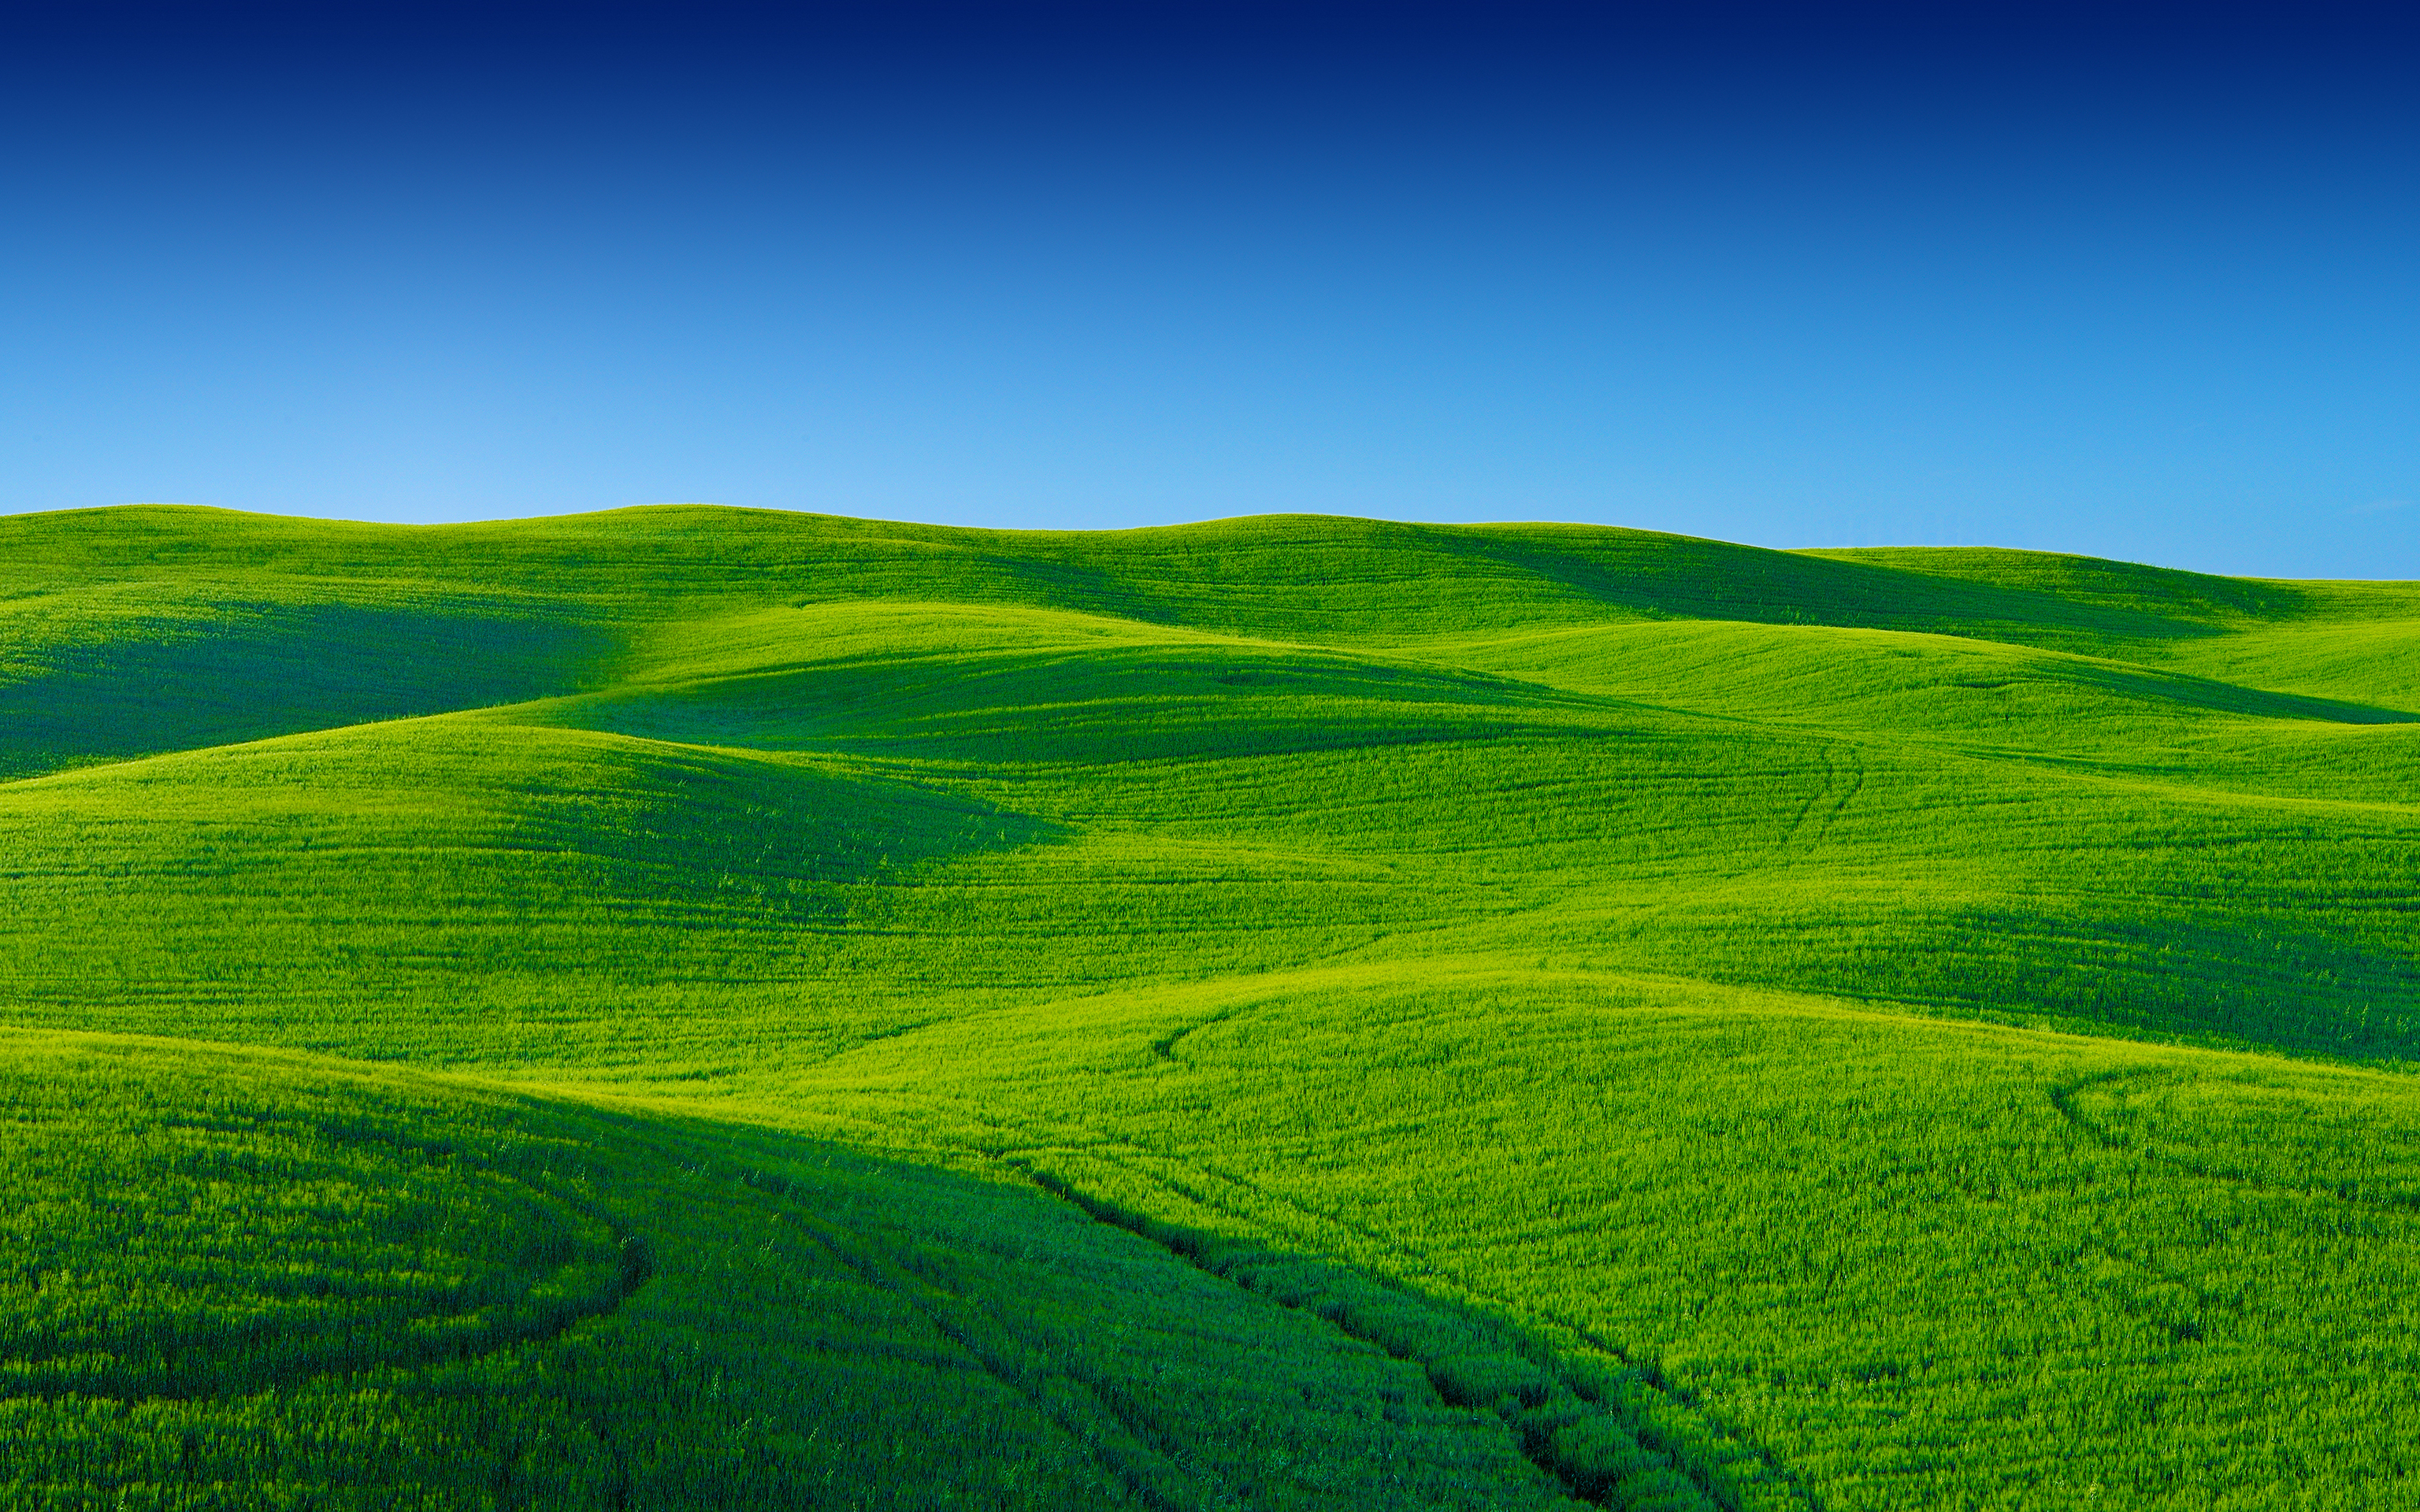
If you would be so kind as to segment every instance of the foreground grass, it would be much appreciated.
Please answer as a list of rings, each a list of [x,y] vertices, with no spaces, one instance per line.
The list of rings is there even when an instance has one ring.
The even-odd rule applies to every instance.
[[[986,1015],[868,1046],[824,1065],[767,1108],[849,1119],[859,1136],[984,1148],[1158,1222],[1348,1260],[1367,1273],[1533,1324],[1575,1360],[1613,1359],[1641,1371],[1692,1424],[1761,1449],[1838,1508],[1949,1505],[2390,1506],[2409,1504],[2419,1432],[2420,1109],[2407,1078],[2251,1057],[1871,1014],[1803,998],[1518,969],[1499,961],[1434,961],[1418,969],[1337,971]]]
[[[1156,1246],[1038,1193],[729,1128],[618,1114],[312,1063],[144,1041],[16,1036],[0,1046],[0,1093],[11,1134],[0,1289],[0,1498],[23,1507],[411,1506],[1557,1506],[1561,1486],[1521,1457],[1493,1414],[1442,1403],[1419,1371],[1307,1314],[1211,1278]],[[1575,1402],[1574,1419],[1620,1434],[1603,1408]]]
[[[0,966],[26,1148],[6,1319],[10,1484],[64,1505],[329,1504],[406,1484],[427,1504],[1249,1505],[2397,1506],[2411,1504],[2412,1244],[2420,1121],[2403,1073],[2420,1031],[2420,588],[2229,580],[2014,552],[1776,553],[1624,532],[1272,520],[1109,535],[1011,535],[707,510],[419,531],[122,510],[0,522]],[[522,1096],[361,1068],[365,1058],[519,1083]],[[173,1048],[193,1039],[314,1052],[352,1064]]]

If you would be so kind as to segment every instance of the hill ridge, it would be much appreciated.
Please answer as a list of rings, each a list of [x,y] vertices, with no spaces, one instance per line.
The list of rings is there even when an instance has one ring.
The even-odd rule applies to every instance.
[[[1289,516],[1102,534],[977,532],[765,512],[670,508],[476,526],[387,528],[175,511],[0,520],[0,1116],[45,1149],[0,1202],[0,1340],[1,1478],[0,1498],[93,1509],[271,1464],[297,1506],[480,1506],[810,1504],[852,1464],[905,1467],[860,1489],[874,1505],[1634,1508],[2068,1504],[2080,1474],[2137,1505],[2186,1512],[2283,1484],[2357,1508],[2420,1437],[2420,1211],[2339,1195],[2420,1191],[2420,589],[2385,583],[2258,584],[2040,554],[1777,552],[1595,527],[1418,525]],[[219,1395],[120,1394],[99,1439],[59,1362],[107,1386],[191,1376],[257,1303],[320,1342],[361,1331],[376,1348],[261,1353],[252,1417],[212,1416]],[[369,1126],[561,1183],[608,1223],[532,1209],[467,1162],[344,1144]],[[113,1051],[48,1035],[156,1035]]]

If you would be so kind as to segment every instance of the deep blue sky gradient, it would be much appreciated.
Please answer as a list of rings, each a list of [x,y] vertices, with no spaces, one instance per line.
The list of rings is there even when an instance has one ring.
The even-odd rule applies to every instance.
[[[1949,25],[1915,11],[1699,12],[1687,26],[1623,11],[918,8],[673,13],[614,8],[85,10],[0,38],[0,511],[163,500],[362,519],[478,519],[688,499],[956,523],[1096,528],[1292,509],[1415,518],[1599,520],[1775,545],[2002,543],[2260,575],[2420,578],[2420,114],[2408,37],[2357,21],[2030,10]]]

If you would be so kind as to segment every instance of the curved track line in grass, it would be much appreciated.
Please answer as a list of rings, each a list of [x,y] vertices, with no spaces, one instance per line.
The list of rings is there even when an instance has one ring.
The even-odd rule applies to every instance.
[[[25,1397],[77,1396],[126,1402],[205,1400],[289,1389],[311,1381],[384,1367],[412,1367],[475,1360],[525,1345],[551,1342],[582,1323],[612,1315],[654,1275],[654,1257],[644,1239],[595,1205],[530,1179],[469,1157],[456,1145],[348,1128],[337,1122],[315,1120],[310,1127],[337,1145],[377,1145],[429,1162],[453,1161],[520,1196],[521,1210],[509,1217],[564,1208],[602,1227],[611,1239],[613,1268],[606,1284],[578,1295],[573,1305],[487,1331],[472,1338],[375,1351],[306,1357],[249,1375],[241,1382],[181,1384],[173,1381],[141,1389],[113,1389],[105,1383],[83,1382],[70,1391],[11,1393]],[[163,1118],[163,1125],[224,1133],[248,1133],[248,1127],[203,1118]],[[552,1271],[533,1277],[523,1295],[598,1257],[575,1255]],[[442,1306],[415,1316],[422,1319],[460,1318],[464,1310]]]
[[[1169,1494],[1132,1456],[1114,1453],[1096,1432],[1084,1431],[1088,1425],[1071,1421],[1063,1405],[1026,1371],[1020,1370],[998,1350],[986,1348],[979,1332],[966,1327],[934,1301],[936,1293],[965,1308],[975,1305],[961,1294],[943,1288],[928,1278],[908,1279],[876,1258],[835,1239],[830,1229],[863,1243],[862,1238],[799,1206],[801,1232],[866,1286],[901,1299],[970,1362],[1085,1449],[1096,1464],[1140,1503],[1156,1512],[1190,1512],[1189,1503]],[[1086,1396],[1132,1433],[1136,1432],[1129,1403],[1106,1397],[1095,1389],[1095,1383],[1063,1368],[1051,1373],[1081,1389]],[[1167,1465],[1163,1473],[1177,1473],[1172,1460],[1137,1436],[1137,1448]]]
[[[1151,1049],[1156,1058],[1163,1062],[1174,1062],[1176,1046],[1187,1037],[1228,1021],[1248,1010],[1249,1005],[1237,1005],[1218,1011],[1203,1019],[1177,1029],[1152,1042]]]
[[[807,1205],[784,1178],[752,1172],[740,1178],[747,1186],[782,1201],[803,1235],[867,1287],[900,1300],[955,1351],[951,1365],[985,1374],[1078,1444],[1107,1476],[1152,1512],[1199,1512],[1205,1507],[1233,1505],[1232,1488],[1217,1474],[1188,1468],[1187,1438],[1109,1377],[1088,1368],[1081,1352],[1047,1352],[1022,1339],[1014,1321],[996,1305],[948,1285],[895,1250]],[[974,1111],[968,1116],[1003,1131],[1010,1127]],[[1070,1397],[1091,1404],[1091,1414],[1068,1409]]]
[[[2148,1081],[2185,1085],[2208,1079],[2194,1073],[2164,1068],[2128,1068],[2089,1076],[2051,1090],[2051,1102],[2066,1120],[2109,1149],[2162,1163],[2196,1179],[2270,1192],[2330,1197],[2350,1206],[2420,1213],[2420,1192],[2395,1190],[2380,1193],[2340,1182],[2283,1180],[2255,1172],[2215,1166],[2163,1148],[2149,1140],[2131,1142],[2104,1123],[2097,1121],[2074,1103],[2076,1096],[2096,1087]]]
[[[1426,1297],[1351,1266],[1239,1246],[1237,1253],[1215,1253],[1208,1241],[1194,1241],[1183,1229],[1123,1209],[1014,1155],[1006,1162],[1038,1186],[1098,1221],[1147,1240],[1208,1274],[1300,1312],[1305,1299],[1288,1299],[1255,1283],[1251,1262],[1257,1257],[1349,1276],[1425,1312],[1454,1320],[1488,1336],[1510,1359],[1540,1368],[1556,1384],[1637,1441],[1666,1456],[1702,1499],[1726,1512],[1740,1512],[1740,1500],[1725,1493],[1710,1471],[1681,1445],[1665,1440],[1653,1424],[1621,1411],[1621,1403],[1521,1348],[1520,1335],[1494,1319]],[[1346,1304],[1325,1304],[1315,1311],[1340,1333],[1419,1365],[1442,1404],[1496,1411],[1522,1456],[1584,1503],[1610,1505],[1617,1489],[1581,1458],[1569,1458],[1556,1436],[1524,1424],[1515,1410],[1459,1383],[1449,1362],[1409,1352],[1403,1339],[1360,1324]],[[1763,1448],[1729,1432],[1717,1432],[1755,1458],[1787,1503],[1821,1512],[1819,1499]],[[1095,1149],[1087,1153],[1207,1211],[1247,1223],[1254,1220],[1231,1206]],[[1570,1328],[1574,1335],[1672,1403],[1705,1420],[1656,1377],[1631,1366],[1621,1352],[1581,1328]],[[1481,1301],[1506,1306],[1500,1300],[1471,1291]]]
[[[1205,1273],[1298,1311],[1302,1304],[1273,1295],[1236,1272],[1246,1263],[1240,1257],[1214,1257],[1205,1244],[1187,1242],[1182,1230],[1125,1209],[1036,1166],[1028,1156],[1047,1153],[1050,1146],[1003,1147],[997,1158],[1046,1191],[1097,1220],[1144,1238]],[[1552,1314],[1540,1313],[1547,1321],[1615,1365],[1721,1439],[1736,1443],[1757,1461],[1791,1504],[1821,1512],[1821,1500],[1764,1446],[1711,1419],[1691,1395],[1669,1384],[1652,1362],[1642,1365],[1591,1330]],[[1586,1382],[1546,1365],[1547,1373],[1575,1396],[1643,1441],[1659,1445],[1706,1501],[1727,1512],[1739,1512],[1740,1504],[1718,1488],[1707,1468]],[[1264,1222],[1215,1196],[1110,1152],[1121,1148],[1146,1159],[1188,1164],[1125,1140],[1097,1135],[1078,1151],[1168,1192],[1187,1203],[1248,1226]],[[1523,1457],[1580,1500],[1606,1505],[1607,1490],[1592,1485],[1589,1468],[1565,1457],[1546,1435],[1526,1431],[1514,1418],[1505,1415],[1505,1423]],[[1342,1272],[1425,1310],[1457,1317],[1497,1335],[1508,1353],[1543,1365],[1518,1346],[1518,1335],[1496,1319],[1420,1295],[1381,1276],[1311,1256],[1301,1257],[1303,1262]],[[1408,1258],[1429,1273],[1444,1273],[1425,1254],[1395,1238],[1329,1215],[1281,1194],[1204,1165],[1202,1173],[1316,1220],[1333,1224]],[[1346,1335],[1419,1365],[1442,1403],[1485,1408],[1486,1402],[1467,1400],[1442,1361],[1404,1354],[1401,1342],[1356,1326],[1351,1311],[1320,1309],[1319,1316]],[[1462,1287],[1469,1296],[1513,1318],[1525,1310],[1479,1288]]]
[[[2331,1198],[2351,1207],[2400,1212],[2420,1211],[2420,1194],[2405,1191],[2374,1193],[2339,1182],[2281,1180],[2253,1172],[2223,1168],[2162,1147],[2149,1137],[2131,1141],[2104,1121],[2095,1119],[2077,1103],[2081,1094],[2104,1087],[2122,1100],[2131,1087],[2165,1084],[2183,1088],[2209,1078],[2171,1067],[2123,1068],[2086,1076],[2050,1090],[2050,1102],[2068,1123],[2110,1151],[2162,1165],[2195,1180],[2260,1192]],[[2194,1278],[2125,1247],[2105,1235],[2095,1234],[2086,1241],[2091,1248],[2191,1297],[2195,1316],[2180,1321],[2131,1300],[2120,1300],[2121,1308],[2167,1331],[2180,1343],[2205,1342],[2204,1314],[2244,1314],[2244,1299],[2213,1294]]]
[[[1145,1240],[1202,1273],[1290,1310],[1302,1311],[1300,1304],[1274,1294],[1211,1262],[1203,1248],[1171,1240],[1179,1229],[1120,1208],[1036,1165],[1034,1158],[1062,1153],[1097,1160],[1163,1190],[1192,1206],[1250,1227],[1257,1221],[1232,1205],[1135,1163],[1138,1159],[1186,1164],[1129,1140],[1074,1124],[1049,1131],[970,1103],[955,1110],[970,1122],[988,1128],[994,1136],[971,1148],[1091,1218]],[[1010,1367],[987,1356],[967,1334],[950,1329],[916,1288],[889,1284],[851,1256],[833,1253],[869,1282],[900,1294],[981,1365],[1047,1414],[1049,1402]],[[1498,1413],[1519,1455],[1578,1499],[1606,1505],[1605,1493],[1590,1491],[1586,1468],[1560,1461],[1549,1438],[1522,1432],[1521,1426]],[[1490,1404],[1461,1399],[1441,1363],[1407,1353],[1396,1343],[1355,1328],[1349,1314],[1321,1310],[1315,1315],[1343,1335],[1418,1365],[1441,1406],[1485,1407]],[[1372,1287],[1439,1315],[1472,1319],[1476,1315],[1425,1298],[1375,1275],[1306,1253],[1301,1261],[1363,1280]],[[1146,1436],[1149,1424],[1136,1422],[1140,1404],[1101,1396],[1086,1380],[1063,1368],[1054,1373],[1082,1387],[1140,1439]],[[1741,1512],[1739,1506],[1708,1485],[1703,1470],[1674,1450],[1669,1454],[1699,1495],[1724,1512]],[[1637,1427],[1600,1394],[1587,1390],[1555,1371],[1556,1381],[1626,1432]],[[1821,1512],[1820,1503],[1759,1448],[1753,1451],[1791,1489],[1792,1504]],[[1493,1319],[1485,1320],[1487,1332],[1500,1336],[1507,1353],[1513,1353],[1513,1332]],[[1276,1201],[1300,1206],[1246,1183],[1234,1183]],[[1281,1252],[1256,1245],[1249,1252],[1283,1259]],[[1102,1462],[1131,1485],[1132,1476],[1106,1458]],[[1635,1369],[1633,1374],[1658,1392],[1664,1389]],[[1615,1350],[1599,1350],[1621,1364]],[[1154,1506],[1176,1505],[1160,1497]]]
[[[1824,844],[1834,825],[1861,792],[1868,770],[1857,743],[1836,739],[1817,748],[1823,765],[1822,784],[1807,797],[1774,847],[1776,856],[1794,864],[1810,858]]]
[[[1528,1312],[1562,1331],[1592,1351],[1612,1360],[1679,1408],[1700,1418],[1716,1433],[1751,1450],[1776,1476],[1788,1484],[1812,1507],[1821,1508],[1812,1492],[1763,1445],[1729,1425],[1714,1421],[1695,1393],[1667,1379],[1656,1360],[1641,1360],[1593,1330],[1547,1307],[1520,1304],[1470,1282],[1450,1268],[1437,1264],[1432,1254],[1406,1240],[1320,1209],[1231,1172],[1197,1162],[1194,1168],[1264,1200],[1285,1207],[1315,1222],[1329,1224],[1411,1261],[1423,1273],[1451,1276],[1455,1286],[1470,1297],[1512,1318]],[[1243,1222],[1253,1221],[1249,1215],[1216,1200],[1195,1197],[1202,1205]],[[1184,1195],[1183,1190],[1145,1171],[1141,1173]],[[1710,1497],[1718,1495],[1712,1487],[1702,1487]]]
[[[1818,822],[1816,833],[1807,848],[1811,851],[1821,847],[1828,838],[1833,826],[1861,793],[1867,774],[1867,768],[1857,747],[1851,743],[1835,743],[1824,748],[1824,756],[1827,765],[1827,787],[1835,752],[1845,752],[1851,767],[1850,781],[1845,791],[1826,809]]]
[[[1267,1295],[1211,1264],[1203,1253],[1172,1242],[1149,1220],[1110,1204],[1038,1167],[1019,1154],[1010,1154],[1004,1161],[1038,1187],[1094,1220],[1156,1244],[1172,1257],[1241,1289]],[[1231,1210],[1149,1171],[1141,1171],[1094,1149],[1086,1152],[1153,1182],[1199,1206],[1231,1214]],[[1339,1332],[1366,1343],[1378,1343],[1369,1335],[1356,1333],[1341,1317],[1318,1314]],[[1423,1375],[1442,1405],[1448,1400],[1436,1388],[1435,1377],[1425,1361],[1414,1361],[1423,1366]],[[1534,1465],[1540,1462],[1524,1446],[1524,1454]],[[1551,1466],[1539,1464],[1539,1468],[1553,1473]]]
[[[2141,1152],[2118,1137],[2105,1127],[2086,1118],[2076,1105],[2074,1100],[2081,1093],[2092,1088],[2149,1074],[2164,1077],[2175,1074],[2164,1070],[2148,1071],[2138,1068],[2121,1068],[2086,1076],[2053,1088],[2048,1093],[2049,1102],[2063,1119],[2106,1148],[2126,1152]]]

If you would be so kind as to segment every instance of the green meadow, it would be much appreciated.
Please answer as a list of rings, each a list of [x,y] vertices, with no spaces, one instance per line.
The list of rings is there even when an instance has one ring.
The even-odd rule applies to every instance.
[[[392,528],[138,506],[0,519],[0,1501],[7,1509],[932,1508],[2420,1508],[2420,584],[2228,579],[2073,557],[1976,548],[1782,552],[1593,526],[1431,527],[1293,516],[1125,532],[997,532],[687,506],[469,526]]]

